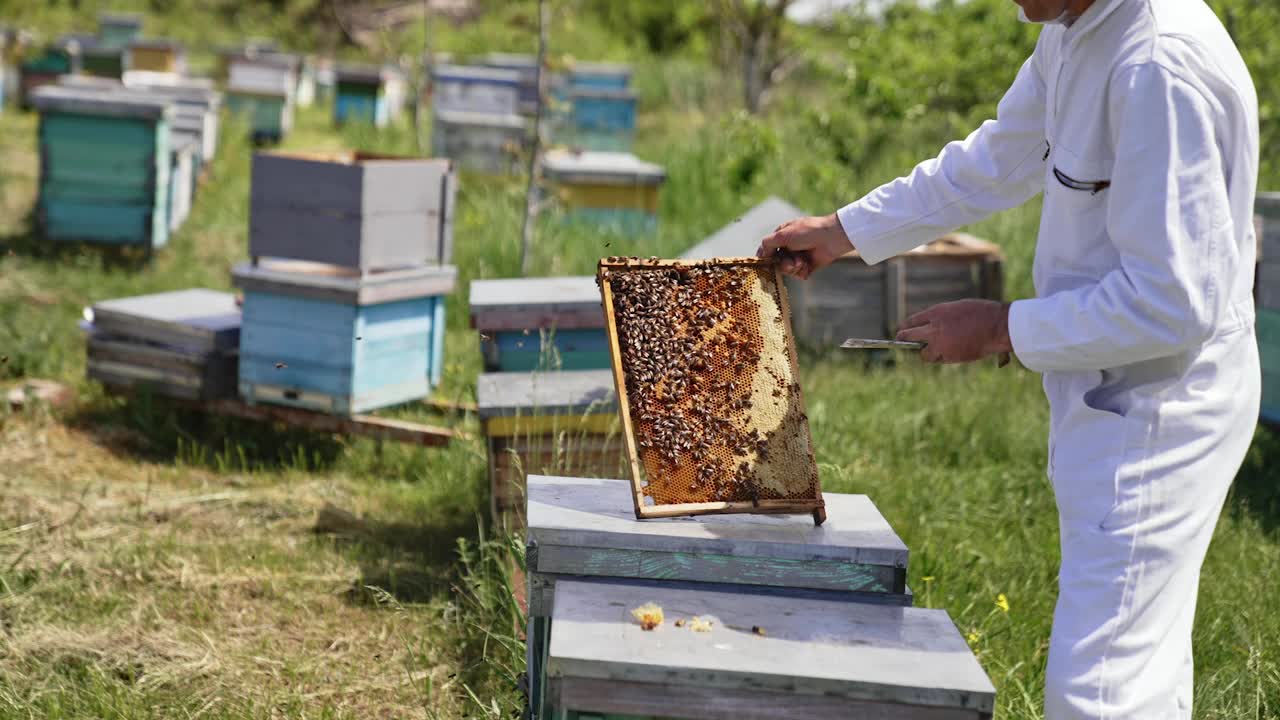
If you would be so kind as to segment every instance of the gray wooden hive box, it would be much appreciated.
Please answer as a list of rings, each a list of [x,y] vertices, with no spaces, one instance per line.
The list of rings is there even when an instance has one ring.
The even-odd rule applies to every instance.
[[[593,276],[475,280],[470,285],[469,301],[471,326],[479,331],[484,369],[489,372],[544,369],[549,353],[553,353],[559,369],[570,370],[604,369],[609,367],[609,357],[603,328],[605,324],[599,289]]]
[[[453,213],[458,180],[451,160],[406,158],[363,153],[313,154],[258,152],[253,159],[249,250],[251,257],[275,257],[323,263],[367,270],[450,263],[452,255]]]
[[[636,520],[630,483],[615,480],[554,477],[531,475],[527,481],[527,537],[528,665],[533,708],[542,704],[544,660],[558,585],[567,580],[588,579],[635,587],[659,584],[665,587],[829,600],[845,604],[862,603],[909,606],[913,599],[906,585],[908,549],[867,496],[824,493],[828,522],[816,528],[809,516],[769,515],[728,515],[649,520]]]
[[[553,473],[557,475],[612,478],[623,477],[624,457],[613,376],[608,369],[541,373],[519,372],[484,373],[477,380],[477,406],[488,450],[492,516],[500,524],[521,526],[525,504],[525,478],[530,474]],[[610,481],[623,486],[625,481]]]
[[[1259,192],[1256,197],[1255,206],[1259,256],[1256,283],[1257,292],[1256,297],[1258,307],[1265,310],[1280,311],[1280,192]]]
[[[888,720],[986,720],[993,715],[996,690],[944,610],[854,604],[653,586],[642,588],[572,581],[558,585],[548,664],[550,710],[543,715],[558,720],[618,719],[637,720],[828,720],[832,718],[874,718]],[[643,630],[630,611],[649,601],[663,608],[664,622],[654,630]],[[676,620],[697,617],[712,624],[706,633],[674,625]]]
[[[216,399],[234,395],[236,386],[238,344],[241,316],[233,295],[204,289],[195,289],[100,302],[93,307],[88,343],[87,376],[110,386],[131,389],[145,386],[158,394],[187,399]]]

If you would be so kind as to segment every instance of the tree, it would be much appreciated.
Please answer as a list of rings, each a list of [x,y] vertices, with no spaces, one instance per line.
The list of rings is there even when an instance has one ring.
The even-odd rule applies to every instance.
[[[786,49],[783,40],[783,30],[786,23],[786,13],[793,0],[716,0],[716,10],[723,34],[722,45],[736,55],[742,77],[745,108],[752,113],[758,113],[770,88],[784,75],[787,68]]]

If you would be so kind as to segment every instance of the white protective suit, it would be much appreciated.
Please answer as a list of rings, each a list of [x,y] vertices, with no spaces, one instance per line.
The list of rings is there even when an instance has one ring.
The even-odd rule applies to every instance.
[[[1228,488],[1250,444],[1259,409],[1260,377],[1251,295],[1256,248],[1252,218],[1259,150],[1256,94],[1244,62],[1218,19],[1202,0],[1098,0],[1070,27],[1048,26],[998,108],[998,117],[901,178],[837,212],[843,228],[866,262],[877,262],[1045,192],[1034,270],[1037,298],[1012,303],[1009,322],[1013,348],[1025,367],[1042,372],[1051,413],[1049,473],[1059,507],[1062,563],[1047,673],[1047,720],[1190,718],[1192,684],[1191,632],[1200,568]]]

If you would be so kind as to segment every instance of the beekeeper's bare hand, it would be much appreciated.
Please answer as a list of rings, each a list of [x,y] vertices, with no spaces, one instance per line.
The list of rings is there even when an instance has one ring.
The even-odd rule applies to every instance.
[[[777,255],[784,273],[806,280],[812,273],[828,265],[854,249],[835,214],[831,215],[801,218],[784,223],[762,241],[757,252],[758,257],[765,258]]]
[[[1012,350],[1008,327],[1009,305],[993,301],[970,299],[936,305],[907,318],[897,334],[897,340],[927,343],[921,354],[922,360],[932,363],[962,363],[973,362],[994,355],[1001,355],[1001,366],[1007,362],[1007,356]]]

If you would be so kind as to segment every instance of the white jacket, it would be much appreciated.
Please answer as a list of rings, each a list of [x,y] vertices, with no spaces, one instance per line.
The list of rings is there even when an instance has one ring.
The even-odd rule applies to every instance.
[[[1037,298],[1014,302],[1010,314],[1010,333],[1016,356],[1029,368],[1043,372],[1054,419],[1050,445],[1115,448],[1102,434],[1117,430],[1096,421],[1098,413],[1126,416],[1136,412],[1148,451],[1180,443],[1191,433],[1243,432],[1254,424],[1257,396],[1226,404],[1217,391],[1242,387],[1235,373],[1259,374],[1246,348],[1221,366],[1204,367],[1205,349],[1224,338],[1252,344],[1252,291],[1256,246],[1252,219],[1258,161],[1257,97],[1245,64],[1219,22],[1202,0],[1102,0],[1073,27],[1048,26],[1001,103],[997,115],[963,141],[949,144],[940,155],[838,212],[842,225],[862,257],[872,264],[910,249],[951,230],[1046,193],[1034,268]],[[1072,460],[1051,451],[1051,469]]]

